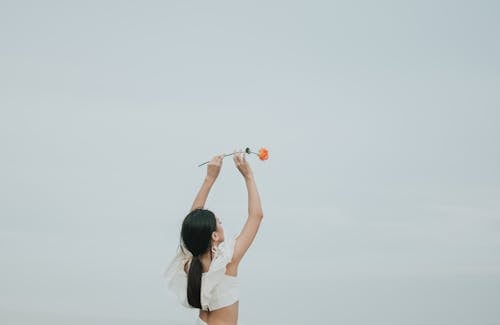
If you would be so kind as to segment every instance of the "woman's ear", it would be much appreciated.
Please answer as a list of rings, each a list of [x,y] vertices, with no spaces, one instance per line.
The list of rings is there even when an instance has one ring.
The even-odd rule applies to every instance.
[[[217,232],[215,231],[213,232],[212,233],[212,237],[211,235],[212,241],[217,242],[219,241],[219,236]]]

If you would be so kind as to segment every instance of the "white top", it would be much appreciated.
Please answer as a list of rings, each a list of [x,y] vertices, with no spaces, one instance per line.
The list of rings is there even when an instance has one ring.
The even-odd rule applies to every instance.
[[[201,305],[202,309],[211,311],[228,306],[239,300],[239,281],[237,277],[226,275],[226,265],[231,262],[235,243],[235,238],[227,242],[223,242],[219,244],[216,252],[207,272],[202,273],[201,290]],[[164,275],[167,281],[169,289],[173,291],[177,296],[181,304],[189,308],[194,308],[187,302],[187,275],[184,269],[185,264],[192,259],[192,254],[186,249],[179,248],[179,251],[165,272]]]

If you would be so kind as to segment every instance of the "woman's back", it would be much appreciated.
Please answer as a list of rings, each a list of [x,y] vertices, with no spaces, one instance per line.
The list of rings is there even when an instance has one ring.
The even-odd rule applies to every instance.
[[[219,295],[216,299],[220,301],[230,301],[234,300],[235,302],[227,306],[210,311],[200,310],[199,314],[199,318],[209,325],[215,324],[220,325],[235,325],[237,324],[239,308],[239,280],[237,277],[237,265],[228,262],[225,269],[224,277],[218,285],[216,296]],[[204,274],[209,274],[211,262],[207,261],[202,261],[203,264]],[[201,281],[204,281],[203,277]]]

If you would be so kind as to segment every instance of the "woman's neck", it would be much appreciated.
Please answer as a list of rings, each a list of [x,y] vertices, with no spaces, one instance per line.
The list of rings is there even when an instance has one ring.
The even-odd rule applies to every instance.
[[[209,267],[213,258],[213,254],[210,248],[208,251],[200,256],[200,258],[203,268],[203,272],[208,272]]]

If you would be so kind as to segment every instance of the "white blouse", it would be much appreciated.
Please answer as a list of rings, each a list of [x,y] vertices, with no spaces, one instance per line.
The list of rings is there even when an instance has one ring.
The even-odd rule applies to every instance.
[[[228,241],[225,241],[219,244],[216,252],[207,272],[202,273],[201,290],[201,305],[202,309],[211,311],[228,306],[239,300],[239,281],[237,277],[226,275],[226,265],[231,262],[234,250],[235,238]],[[182,305],[189,308],[194,308],[187,302],[187,275],[184,269],[185,264],[192,259],[192,254],[186,249],[179,248],[178,252],[164,274],[168,284],[169,289],[173,291]]]

